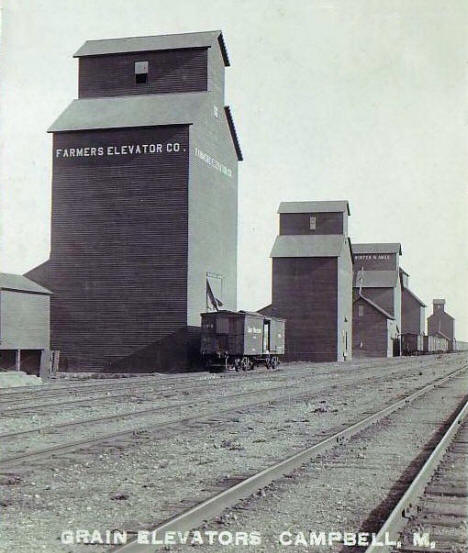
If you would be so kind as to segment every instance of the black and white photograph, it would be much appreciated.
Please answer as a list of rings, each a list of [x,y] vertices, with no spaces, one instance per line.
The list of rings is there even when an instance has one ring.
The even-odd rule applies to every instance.
[[[0,553],[285,553],[289,551],[335,553],[468,553],[468,2],[457,0],[0,0]]]

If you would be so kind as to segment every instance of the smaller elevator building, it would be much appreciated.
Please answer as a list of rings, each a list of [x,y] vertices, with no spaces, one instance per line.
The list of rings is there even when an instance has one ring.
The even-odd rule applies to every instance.
[[[286,358],[291,361],[343,361],[352,357],[352,298],[353,252],[348,232],[349,205],[347,201],[313,201],[309,202],[281,202],[278,212],[280,216],[279,231],[271,253],[272,263],[272,304],[261,311],[287,319],[286,348]]]

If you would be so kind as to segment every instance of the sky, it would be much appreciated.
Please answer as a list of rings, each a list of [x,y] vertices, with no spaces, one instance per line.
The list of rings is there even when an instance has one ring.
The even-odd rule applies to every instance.
[[[47,260],[50,251],[51,137],[45,131],[77,94],[77,61],[71,56],[86,40],[222,29],[232,66],[226,69],[226,104],[231,106],[244,157],[239,174],[239,205],[238,308],[253,310],[268,304],[271,297],[271,248],[278,230],[277,208],[281,201],[324,200],[350,200],[349,232],[352,242],[402,242],[401,266],[410,274],[410,287],[428,306],[426,314],[432,313],[432,298],[446,298],[446,309],[456,320],[456,336],[468,341],[468,266],[467,45],[468,3],[464,0],[170,0],[2,0],[0,51],[0,271],[22,273]]]

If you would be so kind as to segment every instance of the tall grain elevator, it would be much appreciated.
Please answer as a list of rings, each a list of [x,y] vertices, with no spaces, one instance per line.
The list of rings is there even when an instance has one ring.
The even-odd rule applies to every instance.
[[[79,94],[48,130],[53,134],[52,221],[50,260],[26,274],[30,278],[52,290],[51,313],[51,346],[61,351],[70,368],[130,370],[180,370],[188,368],[198,351],[197,341],[201,312],[220,307],[235,310],[237,302],[237,225],[238,163],[242,157],[230,109],[224,105],[225,68],[230,63],[221,31],[88,41],[74,54],[79,63]]]
[[[272,314],[286,319],[286,358],[291,361],[341,361],[352,358],[352,302],[353,252],[348,234],[349,205],[347,201],[313,201],[309,202],[282,202],[279,207],[280,229],[272,250],[272,304],[260,311],[266,314]]]
[[[367,244],[353,244],[353,250],[355,254],[354,275],[353,328],[353,356],[358,357],[390,357],[400,355],[401,313],[401,287],[399,265],[399,257],[402,253],[400,243],[371,243]]]

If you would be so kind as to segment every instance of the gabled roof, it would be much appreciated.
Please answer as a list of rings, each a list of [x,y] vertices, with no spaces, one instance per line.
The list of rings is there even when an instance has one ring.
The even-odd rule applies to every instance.
[[[214,31],[148,36],[93,40],[86,41],[74,55],[74,57],[81,57],[116,54],[168,50],[196,48],[207,48],[212,47],[215,42],[219,45],[225,66],[230,65],[228,56],[222,33],[219,29]]]
[[[368,298],[364,296],[360,293],[356,299],[355,299],[353,303],[355,303],[360,300],[364,301],[371,306],[388,319],[395,320],[395,318],[377,304]]]
[[[455,320],[454,317],[453,317],[446,312],[441,310],[434,313],[432,313],[428,318],[428,320],[434,318],[439,318],[444,317],[449,318],[453,320]]]
[[[279,214],[284,213],[316,213],[339,212],[347,212],[350,216],[350,210],[348,201],[304,201],[302,202],[281,202],[278,211]]]
[[[374,270],[375,271],[366,270],[362,271],[358,270],[354,273],[353,280],[353,286],[357,288],[361,287],[364,288],[392,288],[396,286],[398,279],[398,275],[396,271],[382,271]],[[353,243],[353,251],[356,255],[355,247],[357,246]]]
[[[165,95],[140,95],[116,97],[89,98],[75,100],[69,105],[48,130],[48,132],[59,132],[83,130],[116,128],[191,124],[196,120],[200,111],[207,101],[207,96],[205,92],[199,93],[184,93]]]
[[[426,307],[426,304],[415,295],[409,288],[405,287],[403,287],[403,292],[405,292],[412,296],[422,307]]]
[[[345,242],[343,235],[281,235],[276,238],[270,257],[275,258],[302,257],[339,257],[343,249]]]
[[[45,288],[39,285],[26,277],[22,275],[6,273],[0,273],[0,289],[9,290],[29,292],[48,295],[52,295],[52,292]]]
[[[243,157],[240,146],[237,133],[235,127],[231,112],[230,106],[225,106],[225,112],[229,128],[234,145],[236,151],[237,157],[239,161],[243,161]]]
[[[358,244],[353,244],[353,250],[355,255],[364,254],[376,254],[395,253],[400,255],[402,254],[401,245],[400,243],[360,243]]]

